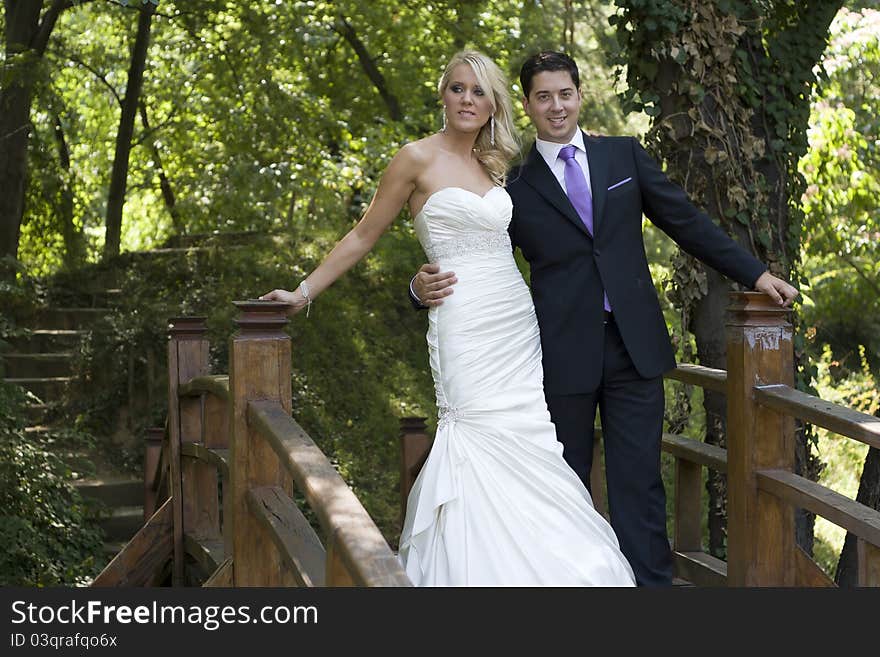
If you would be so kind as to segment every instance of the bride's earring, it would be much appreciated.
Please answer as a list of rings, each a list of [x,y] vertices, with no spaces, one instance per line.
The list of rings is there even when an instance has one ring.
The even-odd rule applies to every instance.
[[[447,128],[446,106],[444,104],[442,114],[442,127],[441,132],[446,132]]]
[[[493,147],[495,144],[495,122],[494,115],[492,115],[490,121],[490,143]]]

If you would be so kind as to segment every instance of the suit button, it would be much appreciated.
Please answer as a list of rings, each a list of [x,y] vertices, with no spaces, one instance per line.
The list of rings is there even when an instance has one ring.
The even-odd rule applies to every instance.
[[[594,253],[595,257],[601,257],[601,253],[599,250],[595,250]]]

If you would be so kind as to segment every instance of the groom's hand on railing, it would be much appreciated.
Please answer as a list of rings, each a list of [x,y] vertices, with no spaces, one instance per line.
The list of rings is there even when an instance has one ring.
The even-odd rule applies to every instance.
[[[453,293],[452,285],[458,282],[454,272],[441,272],[438,264],[424,264],[413,278],[410,285],[410,295],[413,302],[421,307],[427,308],[442,305],[443,298]]]
[[[799,294],[798,290],[787,282],[774,276],[766,270],[755,282],[754,289],[759,292],[762,292],[768,295],[779,305],[788,308]]]

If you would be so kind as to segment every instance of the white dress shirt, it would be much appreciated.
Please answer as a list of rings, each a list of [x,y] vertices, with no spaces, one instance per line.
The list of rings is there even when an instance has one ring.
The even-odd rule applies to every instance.
[[[567,194],[564,178],[564,161],[559,157],[559,152],[565,145],[572,145],[576,147],[575,160],[582,167],[591,196],[592,192],[589,168],[582,132],[579,128],[568,143],[557,143],[536,138],[536,148],[544,159],[563,190]]]

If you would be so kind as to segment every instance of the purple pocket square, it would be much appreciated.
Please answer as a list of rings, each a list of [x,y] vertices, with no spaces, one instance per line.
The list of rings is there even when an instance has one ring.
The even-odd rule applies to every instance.
[[[612,185],[607,188],[607,191],[610,191],[627,183],[631,181],[632,180],[631,176],[626,178]]]

